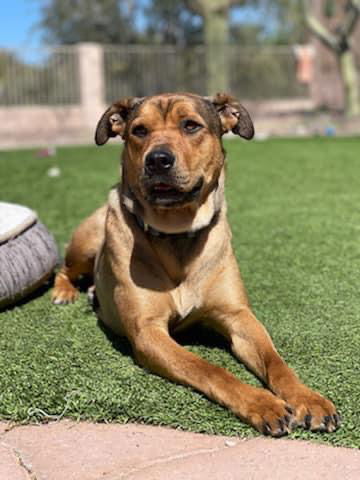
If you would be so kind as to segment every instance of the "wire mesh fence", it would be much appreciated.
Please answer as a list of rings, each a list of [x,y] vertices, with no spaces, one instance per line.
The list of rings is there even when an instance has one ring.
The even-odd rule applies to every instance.
[[[34,105],[64,105],[75,104],[80,102],[79,65],[78,53],[76,47],[54,47],[45,49],[0,50],[0,105],[5,106]]]
[[[206,56],[205,48],[201,46],[187,48],[143,46],[123,47],[105,46],[104,51],[104,62],[106,93],[106,98],[108,102],[123,95],[136,95],[141,96],[166,91],[189,91],[202,94],[206,92]],[[292,47],[241,47],[232,45],[224,49],[229,70],[229,86],[232,93],[247,99],[263,99],[304,97],[308,96],[308,88],[297,81],[296,76],[296,59]]]
[[[229,67],[230,87],[232,92],[241,98],[245,98],[249,100],[259,100],[306,97],[310,94],[308,85],[300,84],[296,76],[297,62],[293,48],[289,46],[259,47],[246,47],[240,48],[232,46],[229,52],[229,56],[228,63]]]
[[[142,96],[167,91],[189,91],[201,94],[206,93],[207,76],[206,69],[206,52],[204,46],[182,48],[174,46],[135,45],[107,46],[102,47],[102,66],[101,70],[103,89],[101,100],[109,103],[120,97],[133,95]],[[64,105],[79,104],[81,100],[82,78],[80,72],[79,49],[76,45],[35,50],[0,50],[0,106],[41,105]],[[240,47],[236,45],[229,45],[224,51],[227,57],[229,88],[232,93],[244,99],[258,100],[304,97],[308,97],[308,88],[300,84],[296,78],[296,59],[292,47]]]
[[[119,97],[131,95],[142,96],[161,92],[180,91],[190,91],[196,93],[204,93],[206,77],[203,46],[186,49],[181,49],[171,46],[126,46],[122,47],[106,46],[104,50],[104,63],[106,99],[108,103]]]

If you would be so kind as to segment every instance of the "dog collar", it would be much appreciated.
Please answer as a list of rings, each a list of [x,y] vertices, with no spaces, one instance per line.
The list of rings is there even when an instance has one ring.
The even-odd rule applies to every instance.
[[[137,224],[145,233],[158,238],[166,238],[179,239],[194,238],[207,228],[211,228],[217,222],[224,205],[224,173],[222,173],[219,178],[216,186],[212,194],[212,199],[211,201],[214,209],[212,216],[206,224],[198,225],[198,227],[193,230],[186,231],[175,233],[164,232],[156,229],[152,226],[144,221],[142,214],[142,209],[138,203],[135,195],[128,186],[125,190],[119,192],[122,204],[130,214],[134,216]]]
[[[134,213],[133,214],[139,226],[144,232],[149,234],[155,237],[161,238],[178,239],[194,238],[207,228],[215,224],[218,219],[219,213],[217,210],[214,214],[211,220],[208,224],[203,227],[199,228],[198,230],[182,232],[178,233],[170,233],[162,232],[153,228],[153,227],[145,223],[141,217]]]
[[[134,200],[129,196],[123,193],[121,196],[123,205],[130,214],[134,216],[136,221],[138,225],[142,231],[155,237],[162,238],[182,239],[189,238],[194,238],[204,230],[209,227],[210,227],[216,223],[219,217],[220,209],[216,210],[209,223],[201,227],[196,230],[174,233],[163,232],[156,229],[150,225],[144,222],[143,218],[139,215],[134,207]]]

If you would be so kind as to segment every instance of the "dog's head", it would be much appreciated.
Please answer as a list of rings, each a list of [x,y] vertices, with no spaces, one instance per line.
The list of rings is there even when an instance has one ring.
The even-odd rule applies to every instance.
[[[224,153],[221,140],[223,134],[229,131],[249,140],[254,136],[253,124],[247,111],[236,99],[226,94],[218,94],[213,97],[205,97],[189,94],[164,94],[142,98],[125,98],[115,103],[103,114],[96,129],[95,140],[98,145],[104,145],[110,137],[121,136],[125,142],[123,158],[123,175],[130,188],[141,203],[156,209],[175,207],[179,208],[194,203],[201,204],[215,187],[224,164]]]

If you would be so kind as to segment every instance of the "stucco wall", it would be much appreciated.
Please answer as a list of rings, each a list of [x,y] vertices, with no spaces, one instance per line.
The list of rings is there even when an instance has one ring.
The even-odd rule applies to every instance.
[[[93,129],[88,122],[84,122],[84,113],[81,106],[55,107],[33,106],[26,107],[4,107],[0,108],[0,149],[28,146],[55,145],[70,143],[89,143],[93,141]]]

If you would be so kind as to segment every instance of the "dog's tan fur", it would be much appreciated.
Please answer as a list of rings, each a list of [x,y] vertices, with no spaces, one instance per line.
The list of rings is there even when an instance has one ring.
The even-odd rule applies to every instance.
[[[79,275],[94,273],[100,319],[115,332],[126,336],[131,343],[136,360],[151,371],[179,383],[191,386],[229,409],[263,433],[278,436],[288,433],[296,424],[315,430],[331,432],[338,428],[339,418],[333,404],[304,385],[278,354],[267,332],[251,311],[231,245],[231,232],[227,221],[224,194],[224,153],[221,140],[222,134],[230,130],[248,139],[253,135],[252,122],[246,110],[234,99],[225,94],[210,99],[188,94],[168,94],[138,99],[123,99],[108,109],[98,124],[96,138],[98,144],[104,144],[110,136],[121,135],[125,141],[122,163],[122,183],[111,191],[107,205],[98,210],[77,229],[67,250],[65,264],[56,277],[53,299],[54,303],[69,303],[78,295],[73,283]],[[258,388],[242,383],[227,370],[211,364],[179,345],[169,334],[205,319],[208,325],[220,332],[229,340],[233,353],[268,386],[269,390]],[[144,172],[144,159],[153,149],[163,145],[177,157],[170,182],[183,192],[190,192],[201,178],[203,182],[198,197],[172,205],[159,205],[150,200]],[[189,133],[183,125],[189,119],[202,127]],[[153,235],[154,231],[164,232],[161,236]]]

